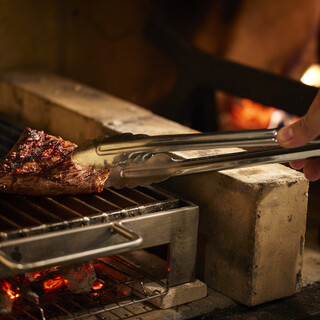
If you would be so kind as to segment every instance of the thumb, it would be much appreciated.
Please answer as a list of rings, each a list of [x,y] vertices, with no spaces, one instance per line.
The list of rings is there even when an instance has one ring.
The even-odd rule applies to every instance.
[[[318,137],[320,133],[320,90],[319,90],[308,111],[301,119],[294,123],[289,126],[280,129],[277,135],[277,139],[280,145],[284,147],[296,147],[304,145]]]

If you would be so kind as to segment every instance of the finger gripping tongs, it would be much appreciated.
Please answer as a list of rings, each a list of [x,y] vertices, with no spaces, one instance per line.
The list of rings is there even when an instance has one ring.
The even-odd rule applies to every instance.
[[[110,174],[105,186],[112,186],[117,188],[147,185],[164,180],[172,176],[176,176],[211,171],[217,171],[263,164],[280,163],[316,157],[320,157],[320,138],[304,146],[290,149],[280,147],[277,142],[277,129],[267,129],[265,130],[251,130],[231,132],[150,136],[142,135],[136,135],[129,133],[121,134],[111,137],[104,137],[92,140],[72,152],[72,160],[83,168],[93,168],[97,169],[110,168]],[[213,155],[188,159],[184,159],[169,152],[221,148],[231,148],[234,147],[264,147],[257,150],[242,151],[224,154]]]

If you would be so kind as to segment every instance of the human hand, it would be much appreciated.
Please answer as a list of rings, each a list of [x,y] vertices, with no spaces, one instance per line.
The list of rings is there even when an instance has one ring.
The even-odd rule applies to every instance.
[[[319,90],[308,111],[301,119],[294,123],[290,125],[279,130],[277,135],[277,139],[280,145],[284,147],[298,147],[304,145],[318,137],[320,134],[320,90]],[[315,181],[320,179],[320,158],[313,158],[315,159],[310,159],[294,161],[290,162],[291,167],[295,169],[304,169],[304,173],[307,179],[311,181]]]

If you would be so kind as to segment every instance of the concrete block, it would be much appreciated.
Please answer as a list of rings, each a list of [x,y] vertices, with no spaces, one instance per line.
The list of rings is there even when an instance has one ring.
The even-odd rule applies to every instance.
[[[53,134],[58,134],[77,143],[108,133],[113,134],[117,132],[134,132],[145,133],[144,129],[148,127],[147,134],[163,134],[167,133],[192,132],[192,130],[176,123],[157,116],[149,111],[131,103],[73,81],[50,74],[13,72],[0,75],[0,112],[23,119],[28,125],[42,129]]]
[[[160,309],[166,309],[185,304],[192,301],[200,299],[206,297],[207,293],[207,287],[204,283],[199,280],[194,281],[190,282],[168,288],[168,290],[164,296],[154,298],[148,301]],[[144,283],[143,290],[140,284],[135,284],[134,287],[137,291],[141,292],[144,297],[146,291],[147,295],[151,295],[156,291],[163,292],[163,288],[158,284],[154,282]]]
[[[304,262],[303,266],[302,275],[302,286],[309,286],[313,284],[318,283],[320,282],[320,253],[318,249],[313,247],[310,247],[306,246],[304,252],[303,262]]]
[[[198,260],[198,275],[211,287],[246,305],[250,306],[291,295],[300,289],[307,206],[308,183],[302,174],[282,165],[275,164],[213,173],[198,174],[192,176],[173,178],[162,184],[167,188],[199,205],[200,212]],[[150,134],[189,133],[194,131],[181,125],[157,116],[135,105],[83,85],[54,75],[14,72],[1,75],[0,83],[0,111],[23,119],[30,125],[78,142],[106,133],[127,132]],[[188,158],[239,151],[233,148],[178,153],[184,158]]]
[[[275,299],[290,295],[300,290],[308,194],[307,196],[308,184],[301,175],[281,165],[267,165],[254,168],[230,170],[223,175],[210,178],[200,174],[193,182],[193,191],[187,188],[190,177],[182,177],[168,183],[175,192],[179,192],[192,201],[198,201],[200,208],[198,247],[198,277],[204,281],[209,286],[246,305],[251,306]]]

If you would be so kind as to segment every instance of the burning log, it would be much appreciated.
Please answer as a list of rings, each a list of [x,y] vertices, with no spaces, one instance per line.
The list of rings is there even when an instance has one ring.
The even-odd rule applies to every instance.
[[[53,267],[48,268],[33,272],[29,272],[25,274],[24,284],[27,284],[32,283],[36,281],[41,281],[44,279],[55,277],[56,274],[59,267],[57,266]]]
[[[66,266],[58,266],[41,270],[36,272],[26,273],[24,282],[27,286],[29,283],[31,287],[37,292],[41,294],[44,293],[50,293],[56,291],[60,289],[68,289],[72,293],[76,294],[81,293],[88,293],[91,289],[96,280],[96,275],[93,263],[89,262],[73,264]]]
[[[55,277],[54,278],[43,281],[42,285],[45,292],[49,292],[54,291],[59,289],[63,286],[65,285],[65,279],[61,276],[59,275]]]
[[[93,263],[86,262],[81,264],[74,264],[60,268],[62,278],[64,279],[64,283],[71,292],[76,294],[81,293],[89,293],[93,285],[96,280],[96,275]]]

